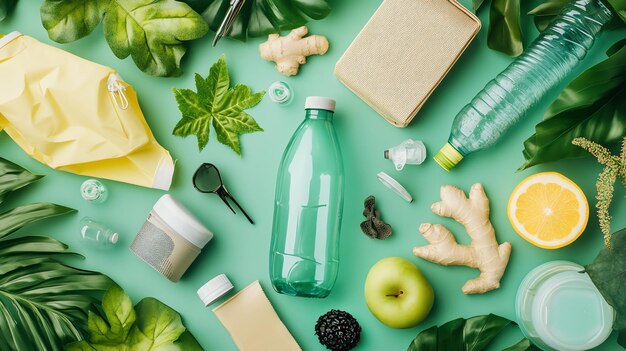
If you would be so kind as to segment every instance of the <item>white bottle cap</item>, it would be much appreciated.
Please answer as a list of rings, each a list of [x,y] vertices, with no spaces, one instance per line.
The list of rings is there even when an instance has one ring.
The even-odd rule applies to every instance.
[[[207,307],[226,294],[235,287],[232,284],[225,274],[220,274],[209,281],[200,288],[198,289],[197,293],[200,298]]]
[[[203,225],[180,203],[169,194],[165,194],[158,200],[153,209],[156,214],[176,232],[201,250],[213,237],[213,234]]]
[[[110,240],[109,238],[111,244],[116,244],[118,241],[119,237],[118,233],[113,233],[110,238]]]
[[[384,172],[381,172],[377,174],[378,179],[387,187],[392,190],[408,202],[412,202],[412,197],[404,187],[394,179],[390,176]]]
[[[335,113],[336,101],[327,97],[315,96],[310,96],[306,98],[305,105],[305,109],[321,109],[330,111]]]

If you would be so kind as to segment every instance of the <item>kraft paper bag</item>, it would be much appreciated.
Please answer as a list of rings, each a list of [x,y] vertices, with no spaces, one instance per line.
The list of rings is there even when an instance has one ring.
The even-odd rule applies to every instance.
[[[381,5],[336,64],[335,75],[347,87],[395,127],[407,127],[423,105],[476,35],[481,27],[479,19],[455,0],[384,0]]]
[[[25,152],[37,160],[55,169],[82,175],[104,178],[137,185],[167,190],[170,186],[174,169],[174,163],[168,151],[158,144],[145,120],[132,87],[122,80],[115,70],[83,59],[57,48],[42,43],[28,36],[14,32],[0,38],[0,131],[4,130]]]

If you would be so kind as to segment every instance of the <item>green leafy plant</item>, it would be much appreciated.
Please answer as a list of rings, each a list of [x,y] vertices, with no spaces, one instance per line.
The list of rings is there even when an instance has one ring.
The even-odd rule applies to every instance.
[[[187,50],[184,42],[200,38],[208,32],[208,26],[201,16],[184,3],[173,0],[44,0],[41,9],[42,22],[51,39],[60,43],[69,43],[90,34],[102,21],[105,38],[114,54],[121,59],[131,56],[138,68],[151,75],[160,76],[180,75],[180,61]]]
[[[611,236],[611,243],[610,248],[606,247],[601,250],[595,259],[591,264],[585,266],[585,269],[594,284],[602,294],[607,303],[613,307],[616,314],[613,326],[614,329],[619,331],[618,343],[626,349],[626,287],[624,283],[626,280],[626,229],[622,229]]]
[[[14,236],[15,232],[29,223],[50,217],[70,213],[75,210],[49,203],[35,203],[17,207],[0,214],[0,350],[62,350],[65,343],[82,339],[85,332],[88,311],[96,311],[97,294],[105,291],[113,284],[109,278],[99,273],[82,270],[69,266],[57,260],[60,256],[75,255],[68,252],[66,245],[49,237],[41,236]],[[0,204],[7,195],[38,180],[42,176],[35,175],[15,164],[0,157]]]
[[[331,9],[326,0],[247,0],[228,34],[232,38],[245,41],[247,37],[256,37],[300,27],[308,22],[308,18],[319,20],[324,18],[330,13]],[[225,16],[230,0],[184,0],[202,14],[212,30],[217,31]]]
[[[0,0],[0,21],[4,20],[8,15],[16,4],[17,0]]]
[[[102,306],[106,319],[94,313],[89,313],[88,326],[90,333],[89,341],[79,341],[68,345],[66,351],[107,351],[112,350],[135,351],[155,351],[159,350],[178,351],[199,351],[203,350],[191,333],[187,331],[182,322],[180,315],[174,310],[156,299],[148,297],[143,299],[134,307],[130,298],[119,286],[115,285],[105,293],[102,302]]]
[[[626,132],[626,41],[620,41],[607,51],[608,59],[588,69],[570,83],[549,107],[544,116],[543,121],[536,125],[534,134],[524,142],[524,149],[523,153],[526,161],[519,169],[524,169],[539,164],[567,158],[582,157],[588,155],[584,150],[571,144],[576,137],[584,137],[600,144],[607,145],[620,141]]]
[[[447,351],[451,350],[480,351],[485,349],[499,333],[508,326],[515,323],[508,319],[493,314],[470,317],[469,319],[459,318],[448,322],[439,327],[434,326],[419,333],[409,346],[407,351]],[[507,351],[538,351],[540,350],[526,339],[524,339],[516,344],[504,350]]]
[[[239,134],[263,131],[252,116],[243,111],[258,104],[263,98],[265,91],[258,92],[253,94],[249,86],[238,84],[230,89],[230,80],[225,58],[223,54],[218,61],[212,66],[208,76],[204,78],[198,74],[195,75],[196,92],[189,89],[173,89],[182,117],[173,130],[174,135],[185,137],[193,134],[197,136],[200,151],[208,144],[211,122],[216,132],[218,141],[234,150],[237,154],[241,154]]]

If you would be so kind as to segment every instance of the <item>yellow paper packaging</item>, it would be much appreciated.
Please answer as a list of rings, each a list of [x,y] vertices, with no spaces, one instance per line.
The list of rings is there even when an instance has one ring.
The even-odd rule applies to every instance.
[[[25,152],[37,160],[55,169],[87,176],[109,179],[142,186],[169,190],[174,169],[174,163],[168,151],[158,144],[145,120],[132,87],[123,81],[115,70],[83,59],[57,48],[42,43],[28,36],[15,32],[0,38],[0,131],[4,130]]]

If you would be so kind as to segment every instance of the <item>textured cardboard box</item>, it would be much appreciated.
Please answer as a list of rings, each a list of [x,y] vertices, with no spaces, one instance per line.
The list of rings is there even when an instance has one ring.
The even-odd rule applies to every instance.
[[[479,31],[481,24],[476,16],[454,0],[385,0],[336,64],[335,74],[338,79],[388,121],[398,127],[406,127]]]

